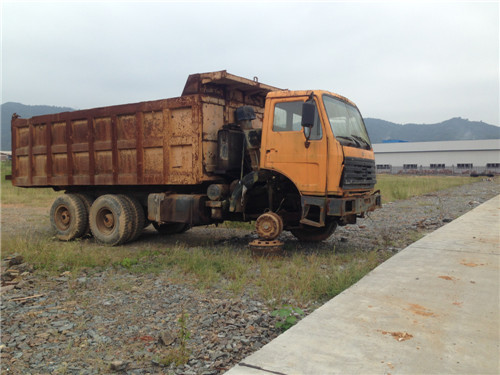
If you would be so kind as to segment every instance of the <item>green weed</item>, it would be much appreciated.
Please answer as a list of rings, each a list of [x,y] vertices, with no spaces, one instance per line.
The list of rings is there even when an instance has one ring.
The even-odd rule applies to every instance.
[[[191,336],[191,334],[187,327],[188,317],[187,313],[183,312],[177,321],[179,326],[177,337],[178,345],[175,347],[167,350],[166,354],[163,355],[156,360],[163,366],[168,366],[173,363],[177,366],[185,365],[188,362],[191,352],[188,346],[188,342]]]
[[[137,259],[133,259],[126,257],[119,262],[117,264],[127,269],[130,269],[132,266],[137,264],[138,262],[138,260]]]
[[[304,315],[304,311],[297,307],[293,307],[290,305],[286,305],[272,312],[271,315],[279,318],[279,321],[275,322],[275,327],[283,331],[287,330],[297,323],[298,320]]]

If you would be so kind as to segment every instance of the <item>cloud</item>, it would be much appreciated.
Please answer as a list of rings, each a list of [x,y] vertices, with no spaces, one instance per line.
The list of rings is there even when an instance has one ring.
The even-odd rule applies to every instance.
[[[345,95],[357,103],[364,115],[398,122],[431,123],[458,116],[499,124],[499,36],[498,3],[364,3],[206,2],[202,3],[152,2],[144,3],[122,2],[74,2],[40,3],[7,2],[3,4],[2,25],[2,102],[15,101],[31,104],[63,105],[84,108],[178,96],[189,73],[227,69],[231,73],[251,78],[258,76],[261,82],[288,89],[326,89]]]

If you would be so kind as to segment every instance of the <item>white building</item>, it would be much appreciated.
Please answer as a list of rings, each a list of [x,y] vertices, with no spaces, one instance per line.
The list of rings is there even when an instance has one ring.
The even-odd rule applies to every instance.
[[[482,172],[487,171],[496,172],[500,172],[500,139],[490,139],[488,140],[446,141],[434,142],[405,142],[373,144],[377,168],[377,172],[397,172],[400,170],[447,170],[457,173],[469,171]]]
[[[0,151],[0,161],[12,160],[12,152],[10,151]]]

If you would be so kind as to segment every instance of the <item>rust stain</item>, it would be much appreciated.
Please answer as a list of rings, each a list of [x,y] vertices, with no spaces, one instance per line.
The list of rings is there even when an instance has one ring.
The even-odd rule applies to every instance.
[[[148,335],[143,335],[145,336],[141,336],[137,338],[141,341],[147,342],[151,342],[157,340],[153,337]]]
[[[406,332],[394,332],[382,331],[380,332],[384,335],[390,335],[399,342],[409,340],[414,336]],[[390,366],[390,362],[388,362],[389,367]]]
[[[462,307],[463,303],[464,302],[460,302],[456,301],[457,302],[453,302],[452,304],[459,307]]]
[[[438,276],[438,278],[439,278],[450,281],[456,281],[457,279],[453,277],[449,276]]]
[[[459,263],[465,266],[472,267],[483,266],[486,264],[478,264],[473,262],[469,262],[465,260],[463,260]]]
[[[410,311],[415,314],[418,315],[429,317],[434,317],[436,316],[433,312],[426,308],[417,304],[409,304],[410,308],[409,311]]]

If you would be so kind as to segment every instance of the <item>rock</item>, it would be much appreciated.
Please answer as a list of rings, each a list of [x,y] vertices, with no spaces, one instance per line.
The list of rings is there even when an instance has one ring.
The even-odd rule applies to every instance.
[[[453,221],[453,219],[446,217],[442,219],[442,222],[445,223],[449,223],[449,222]]]
[[[20,275],[20,272],[17,270],[10,268],[2,272],[1,278],[3,285],[11,281]]]
[[[77,278],[76,282],[80,284],[83,284],[87,282],[87,277],[79,277],[81,278]]]
[[[25,280],[21,279],[20,279],[18,283],[15,286],[14,284],[15,289],[21,289],[27,285],[27,282]]]
[[[125,371],[128,365],[128,362],[117,360],[116,360],[110,363],[110,369],[113,371]]]
[[[1,295],[13,289],[14,289],[15,285],[9,285],[5,286],[2,286],[0,289],[0,295]]]
[[[33,265],[26,263],[22,263],[17,265],[12,265],[11,269],[15,269],[16,270],[20,273],[22,274],[26,272],[28,273],[32,273],[34,270],[34,269]]]
[[[160,333],[159,338],[159,342],[164,345],[166,346],[170,346],[171,345],[176,341],[177,337],[170,332],[168,331],[164,331]]]
[[[24,258],[20,255],[16,253],[16,254],[11,255],[4,258],[4,262],[5,260],[7,262],[9,266],[17,265],[23,263]]]
[[[65,332],[66,331],[70,330],[74,328],[74,324],[73,323],[69,323],[69,324],[63,326],[58,329],[58,332],[61,333]]]
[[[70,321],[66,320],[56,320],[58,321],[54,321],[50,324],[54,327],[62,327],[66,325],[70,324]]]

